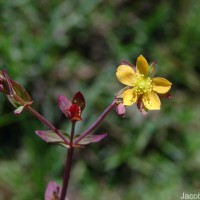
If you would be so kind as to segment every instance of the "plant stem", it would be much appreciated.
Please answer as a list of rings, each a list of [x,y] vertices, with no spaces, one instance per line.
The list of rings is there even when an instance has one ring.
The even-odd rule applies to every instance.
[[[65,167],[64,175],[63,179],[63,183],[62,187],[61,196],[60,200],[65,200],[65,199],[67,192],[69,180],[71,168],[72,161],[74,148],[73,150],[73,148],[69,148],[67,153],[67,157]]]
[[[64,171],[63,184],[61,194],[61,196],[60,200],[65,200],[65,199],[67,192],[70,175],[72,162],[72,161],[74,149],[73,146],[73,141],[75,129],[75,123],[77,122],[72,122],[71,134],[70,139],[70,148],[68,149],[66,162]]]
[[[114,107],[116,103],[116,99],[113,100],[113,101],[104,111],[94,123],[90,126],[83,132],[82,133],[74,142],[74,144],[78,144],[81,140],[89,134],[91,134],[89,133],[98,126],[96,125],[100,125],[99,124],[107,115]]]
[[[69,145],[70,142],[68,141],[58,129],[53,126],[55,125],[53,125],[45,118],[39,113],[29,105],[27,104],[26,108],[37,118],[43,123],[46,125],[58,135],[65,143],[65,144]],[[24,99],[22,99],[18,96],[14,94],[15,95],[13,95],[15,99],[16,99],[20,102],[25,105],[27,103],[22,100]]]
[[[37,118],[46,125],[52,130],[61,138],[62,138],[65,143],[65,144],[69,145],[70,143],[57,128],[56,128],[45,118],[34,109],[30,106],[27,106],[27,109]]]

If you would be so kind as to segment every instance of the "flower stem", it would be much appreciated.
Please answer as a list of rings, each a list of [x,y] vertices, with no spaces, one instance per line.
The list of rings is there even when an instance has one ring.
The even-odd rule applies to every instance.
[[[37,118],[46,125],[52,130],[61,138],[62,138],[65,143],[65,144],[69,145],[70,143],[57,128],[56,128],[45,118],[34,109],[30,106],[27,106],[27,109]]]
[[[82,133],[74,142],[74,144],[78,144],[81,140],[89,134],[90,134],[91,131],[97,127],[97,124],[98,126],[100,122],[106,117],[108,113],[112,110],[116,103],[116,99],[113,100],[113,101],[104,111],[94,123],[90,126],[83,132]]]
[[[73,146],[73,141],[75,129],[75,123],[77,122],[72,122],[71,134],[70,139],[70,148],[68,149],[66,162],[64,171],[63,184],[61,194],[61,196],[60,200],[65,200],[65,199],[67,192],[70,175],[72,162],[72,161],[74,149]]]

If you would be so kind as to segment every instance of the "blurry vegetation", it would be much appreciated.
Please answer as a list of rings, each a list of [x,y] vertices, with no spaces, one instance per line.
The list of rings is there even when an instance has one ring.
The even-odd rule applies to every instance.
[[[74,93],[80,90],[85,96],[87,105],[84,114],[85,123],[79,125],[79,129],[84,129],[93,122],[113,98],[115,92],[121,88],[115,76],[115,71],[121,60],[126,59],[133,63],[141,53],[151,62],[155,60],[159,63],[157,75],[165,77],[173,83],[172,92],[173,100],[162,99],[162,110],[158,112],[149,112],[147,117],[143,118],[135,107],[128,107],[126,118],[120,120],[113,111],[96,131],[99,133],[108,132],[109,136],[101,142],[76,151],[70,185],[69,194],[72,200],[131,200],[135,199],[142,200],[170,200],[179,199],[183,192],[197,192],[200,187],[200,101],[200,95],[199,91],[200,81],[199,51],[200,47],[200,1],[172,0],[167,1],[157,0],[139,1],[123,0],[109,1],[95,0],[65,0],[25,0],[5,1],[1,0],[0,5],[0,66],[4,66],[12,78],[21,83],[31,94],[34,101],[33,106],[57,126],[68,129],[68,124],[65,118],[58,109],[57,102],[57,95],[62,94],[72,98]],[[18,117],[13,115],[13,109],[4,96],[0,93],[0,199],[13,200],[42,200],[46,184],[53,179],[61,184],[66,150],[63,148],[46,144],[35,135],[34,131],[45,127],[27,112]]]

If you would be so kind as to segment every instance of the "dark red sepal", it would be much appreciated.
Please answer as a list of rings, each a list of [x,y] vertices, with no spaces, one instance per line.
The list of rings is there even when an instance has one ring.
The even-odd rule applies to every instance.
[[[130,66],[135,69],[135,66],[129,62],[125,60],[122,60],[121,63],[121,65],[125,65]]]
[[[72,104],[74,104],[78,105],[81,111],[82,112],[85,107],[85,101],[84,97],[81,92],[77,92],[74,96],[73,99]]]

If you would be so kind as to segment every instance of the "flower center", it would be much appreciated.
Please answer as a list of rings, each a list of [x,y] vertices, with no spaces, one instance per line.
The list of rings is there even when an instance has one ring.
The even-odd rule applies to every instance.
[[[135,87],[137,95],[139,95],[149,92],[153,91],[152,90],[152,80],[148,77],[149,78],[145,78],[143,74],[136,73],[136,78]]]

